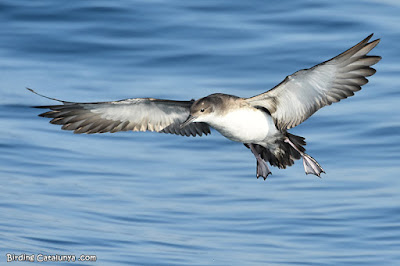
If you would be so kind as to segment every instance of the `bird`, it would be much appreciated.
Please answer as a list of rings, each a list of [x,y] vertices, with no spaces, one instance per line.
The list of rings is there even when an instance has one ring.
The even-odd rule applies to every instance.
[[[305,152],[306,138],[289,133],[288,130],[299,125],[321,108],[354,95],[364,85],[368,82],[367,77],[374,75],[376,71],[372,66],[381,60],[380,56],[367,55],[381,40],[370,41],[373,33],[359,43],[342,53],[326,61],[307,69],[302,69],[288,76],[280,83],[271,89],[258,95],[247,98],[221,93],[215,93],[196,100],[183,101],[149,98],[131,98],[117,101],[99,102],[71,102],[45,96],[29,88],[31,92],[60,103],[56,105],[34,106],[36,108],[47,109],[49,111],[39,114],[39,116],[53,119],[49,123],[60,125],[62,130],[71,130],[75,133],[99,133],[125,131],[152,131],[187,136],[199,136],[211,134],[210,128],[213,128],[225,137],[233,141],[243,143],[253,154],[257,162],[256,177],[265,179],[272,174],[268,164],[283,169],[294,164],[295,160],[303,159],[303,166],[306,174],[312,174],[320,177],[325,171],[317,161]]]

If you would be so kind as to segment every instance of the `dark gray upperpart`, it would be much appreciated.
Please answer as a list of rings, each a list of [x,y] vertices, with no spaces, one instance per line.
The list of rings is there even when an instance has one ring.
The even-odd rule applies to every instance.
[[[241,106],[242,98],[232,95],[220,93],[215,93],[199,99],[195,101],[192,105],[190,109],[190,113],[192,116],[201,115],[209,113],[214,112],[218,115],[222,115],[227,112],[233,108],[240,108]]]

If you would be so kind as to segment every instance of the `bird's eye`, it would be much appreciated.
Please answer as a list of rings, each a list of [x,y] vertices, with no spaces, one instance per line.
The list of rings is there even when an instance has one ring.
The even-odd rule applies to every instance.
[[[200,112],[204,112],[205,110],[206,109],[201,109]]]

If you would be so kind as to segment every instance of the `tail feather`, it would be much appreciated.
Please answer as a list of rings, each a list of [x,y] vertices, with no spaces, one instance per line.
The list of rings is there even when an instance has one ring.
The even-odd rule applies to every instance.
[[[251,144],[254,155],[259,159],[260,155],[263,161],[267,161],[273,166],[283,169],[294,164],[294,161],[303,158],[303,164],[306,174],[313,174],[319,177],[321,173],[325,173],[325,172],[318,162],[312,157],[304,152],[307,150],[303,147],[306,145],[305,138],[291,134],[287,132],[284,132],[281,138],[276,138],[275,141],[271,140],[266,145],[266,147],[258,144]],[[257,173],[263,173],[263,168],[262,170],[257,160]],[[249,144],[245,144],[246,147],[250,148]],[[267,175],[262,177],[266,178],[269,173],[270,173],[269,170]]]
[[[305,152],[305,148],[303,146],[307,145],[306,144],[305,138],[300,136],[294,135],[287,132],[286,134],[287,136],[290,140],[301,152]],[[292,150],[294,150],[293,147]],[[298,151],[297,154],[299,154]]]
[[[272,151],[265,147],[257,144],[253,144],[256,150],[261,156],[261,158],[269,162],[273,166],[275,166],[281,169],[285,169],[288,165],[289,166],[293,165],[295,160],[301,159],[301,154],[297,151],[291,146],[287,143],[282,140],[277,140],[274,144],[276,145],[276,149]],[[306,145],[305,138],[291,134],[287,132],[285,134],[295,145],[301,152],[305,152],[304,146]]]

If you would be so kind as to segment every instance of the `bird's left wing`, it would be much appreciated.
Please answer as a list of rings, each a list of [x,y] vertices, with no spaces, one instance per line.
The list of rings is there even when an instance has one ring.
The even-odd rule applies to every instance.
[[[318,110],[323,107],[351,96],[369,81],[365,78],[372,75],[377,71],[370,67],[378,62],[382,58],[378,56],[368,56],[367,54],[379,43],[379,39],[368,43],[372,34],[353,47],[332,59],[317,65],[311,68],[298,71],[291,75],[287,76],[285,80],[271,90],[256,96],[245,99],[250,105],[257,107],[266,108],[270,113],[279,129],[284,130],[297,126],[308,118]]]
[[[210,130],[208,125],[204,123],[193,123],[181,128],[181,124],[186,120],[189,115],[191,106],[194,101],[181,101],[165,100],[149,98],[137,98],[118,101],[85,103],[79,103],[63,101],[41,95],[41,96],[64,103],[62,105],[34,106],[37,108],[50,109],[50,111],[38,115],[43,117],[52,118],[50,123],[62,125],[62,129],[67,130],[72,130],[76,133],[99,133],[123,131],[153,131],[188,136],[193,136],[205,134],[209,134]],[[37,94],[39,94],[30,89],[29,90]]]

